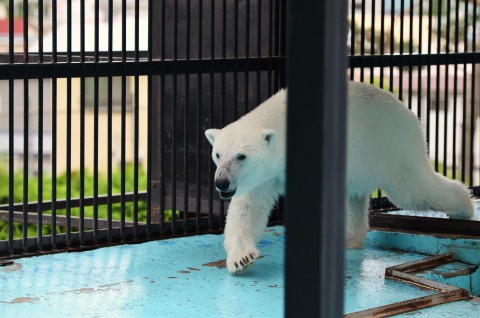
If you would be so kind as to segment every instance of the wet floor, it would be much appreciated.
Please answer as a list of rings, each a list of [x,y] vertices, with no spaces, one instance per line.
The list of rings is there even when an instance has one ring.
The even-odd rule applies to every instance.
[[[263,256],[250,268],[238,275],[230,275],[224,267],[225,254],[222,245],[223,235],[205,235],[105,248],[85,252],[48,255],[15,260],[14,265],[0,268],[0,317],[9,317],[186,317],[282,317],[284,294],[284,227],[273,227],[268,229],[259,245]],[[433,293],[409,285],[384,279],[384,271],[386,267],[424,258],[424,255],[375,248],[370,246],[359,250],[346,251],[345,312],[348,313],[407,299],[427,295]],[[415,313],[421,317],[450,317],[439,313],[455,312],[457,317],[474,313],[480,313],[480,303],[462,301],[452,304],[442,305],[443,309],[431,309],[432,314],[427,310]]]

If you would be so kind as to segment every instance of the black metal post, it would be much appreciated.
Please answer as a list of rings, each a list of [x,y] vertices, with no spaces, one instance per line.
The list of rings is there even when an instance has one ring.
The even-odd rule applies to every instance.
[[[154,223],[160,223],[160,219],[161,207],[160,208],[162,194],[160,181],[161,177],[161,140],[162,136],[161,125],[161,118],[160,114],[162,105],[160,104],[161,98],[160,86],[161,86],[160,76],[151,76],[151,89],[149,93],[151,97],[151,101],[149,117],[150,124],[148,133],[150,142],[148,149],[150,162],[149,166],[150,182],[150,201],[151,221]],[[162,4],[160,1],[151,1],[149,6],[151,21],[148,23],[151,24],[151,44],[149,47],[153,59],[160,58],[162,34],[161,24]]]
[[[309,0],[307,1],[289,1],[287,11],[288,30],[287,35],[287,81],[288,85],[287,160],[286,219],[287,230],[286,243],[286,304],[285,313],[287,317],[343,317],[344,236],[345,183],[346,99],[346,33],[347,19],[346,2],[342,1]],[[317,35],[312,40],[312,31]]]

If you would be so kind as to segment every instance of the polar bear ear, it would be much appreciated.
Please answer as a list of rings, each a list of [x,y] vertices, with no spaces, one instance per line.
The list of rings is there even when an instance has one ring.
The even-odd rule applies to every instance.
[[[213,146],[216,134],[217,134],[219,130],[217,129],[209,129],[205,131],[205,135],[208,140],[212,146]]]
[[[274,130],[270,129],[265,129],[262,133],[263,138],[269,145],[273,145],[275,141],[276,137],[276,134]]]

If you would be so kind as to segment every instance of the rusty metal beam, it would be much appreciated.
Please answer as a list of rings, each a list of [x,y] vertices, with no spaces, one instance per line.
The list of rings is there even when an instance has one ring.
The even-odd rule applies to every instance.
[[[469,299],[469,291],[453,286],[429,280],[412,274],[427,269],[432,268],[455,261],[449,252],[441,255],[430,257],[417,261],[402,264],[387,268],[385,269],[385,278],[408,283],[423,288],[433,290],[438,292],[438,293],[405,301],[398,302],[345,315],[346,318],[381,317],[387,317],[434,306],[450,302]]]
[[[434,233],[453,234],[463,236],[469,236],[480,237],[480,222],[476,221],[455,219],[438,218],[415,216],[410,216],[371,212],[369,215],[369,221],[370,227],[385,230],[391,230],[412,231],[426,233]]]

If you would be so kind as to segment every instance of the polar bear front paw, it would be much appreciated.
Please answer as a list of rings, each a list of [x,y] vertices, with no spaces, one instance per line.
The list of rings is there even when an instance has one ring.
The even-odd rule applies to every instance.
[[[227,268],[230,273],[237,273],[242,271],[249,266],[253,264],[258,257],[259,253],[257,249],[251,249],[249,250],[245,250],[228,253],[226,264]]]

